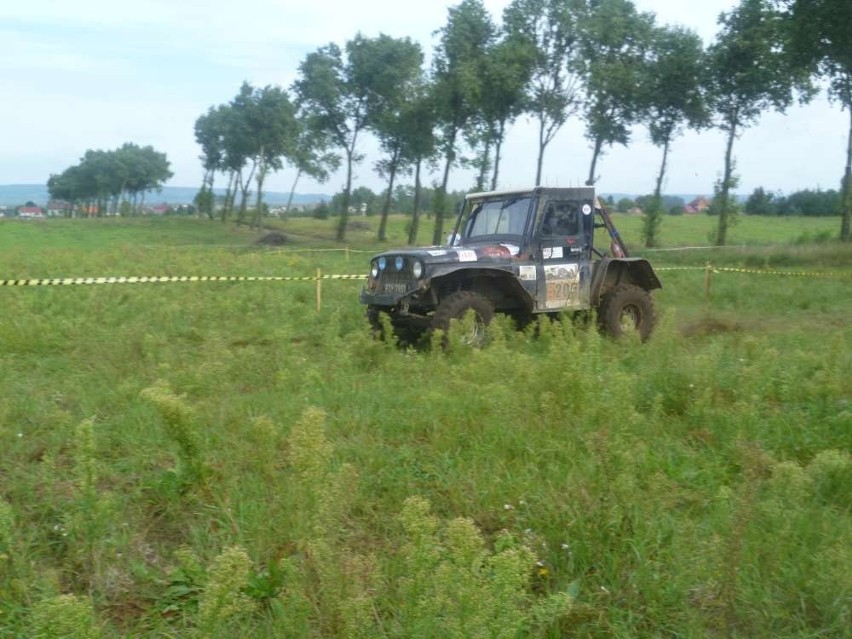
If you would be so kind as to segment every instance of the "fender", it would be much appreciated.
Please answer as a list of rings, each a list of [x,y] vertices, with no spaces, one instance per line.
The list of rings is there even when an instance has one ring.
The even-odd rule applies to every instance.
[[[591,289],[591,306],[597,306],[602,293],[610,288],[619,284],[633,284],[649,291],[663,287],[649,262],[643,258],[611,258],[605,257],[598,261],[592,278]]]
[[[485,294],[494,304],[497,310],[521,307],[531,311],[534,305],[534,293],[527,290],[510,266],[506,267],[488,267],[472,268],[461,265],[451,265],[447,269],[442,268],[430,278],[429,284],[432,289],[439,290],[443,293],[469,288]],[[509,292],[499,286],[489,286],[489,282],[507,282]],[[476,287],[470,286],[473,281],[477,282]]]

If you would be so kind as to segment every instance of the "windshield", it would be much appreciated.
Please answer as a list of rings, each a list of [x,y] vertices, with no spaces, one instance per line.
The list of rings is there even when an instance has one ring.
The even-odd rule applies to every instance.
[[[523,236],[525,231],[531,208],[532,197],[515,197],[509,199],[488,201],[475,204],[467,224],[467,239],[475,240],[480,237],[498,235],[510,235]]]

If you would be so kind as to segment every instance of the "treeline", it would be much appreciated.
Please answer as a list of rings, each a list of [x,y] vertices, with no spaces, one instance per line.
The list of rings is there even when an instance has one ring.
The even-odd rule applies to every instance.
[[[51,198],[70,203],[69,215],[82,210],[86,215],[137,214],[143,209],[146,191],[160,189],[173,174],[165,154],[156,151],[150,146],[141,147],[132,143],[127,143],[112,151],[88,150],[78,163],[68,168],[60,174],[50,176],[47,186]]]
[[[793,215],[816,216],[829,216],[836,215],[840,212],[842,201],[842,194],[835,190],[812,190],[808,189],[795,192],[787,196],[770,192],[760,187],[753,191],[744,204],[744,213],[751,215],[765,215],[780,216]]]
[[[290,89],[244,85],[233,102],[211,109],[195,123],[206,175],[198,206],[213,217],[211,193],[215,174],[224,174],[230,197],[221,215],[227,217],[235,210],[234,197],[241,192],[238,214],[245,218],[249,184],[254,176],[257,198],[254,215],[262,215],[262,185],[266,174],[287,164],[322,181],[342,162],[347,178],[338,207],[337,238],[343,241],[353,201],[353,167],[364,160],[358,145],[366,131],[378,138],[382,154],[373,167],[387,182],[378,237],[385,238],[386,220],[400,176],[414,175],[410,242],[415,238],[424,203],[421,170],[427,165],[441,170],[431,203],[434,214],[433,242],[442,240],[444,218],[453,210],[446,195],[450,171],[461,165],[476,169],[475,189],[498,188],[502,145],[509,127],[521,115],[537,123],[538,152],[529,175],[539,184],[547,147],[569,119],[579,118],[591,148],[587,183],[595,184],[605,151],[615,144],[628,145],[637,126],[644,126],[662,156],[653,188],[654,205],[646,207],[645,244],[654,245],[664,207],[661,192],[671,146],[684,129],[717,128],[727,136],[721,176],[715,187],[713,210],[719,215],[716,243],[725,244],[730,220],[739,208],[732,194],[738,182],[734,153],[735,140],[768,109],[783,111],[795,100],[806,101],[815,94],[814,81],[820,78],[829,88],[829,96],[852,111],[852,4],[847,0],[743,0],[720,18],[718,35],[707,48],[692,30],[657,24],[654,13],[640,12],[630,0],[513,0],[497,24],[480,0],[464,0],[448,10],[446,24],[438,30],[430,68],[425,68],[422,46],[408,38],[356,36],[342,45],[329,43],[306,56]],[[852,141],[842,189],[841,239],[848,240],[852,197]]]

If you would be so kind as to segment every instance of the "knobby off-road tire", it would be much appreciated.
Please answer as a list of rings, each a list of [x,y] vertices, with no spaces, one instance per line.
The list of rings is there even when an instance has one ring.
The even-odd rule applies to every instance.
[[[392,332],[392,338],[395,338],[397,345],[401,347],[416,346],[419,344],[423,335],[424,329],[412,323],[407,323],[391,316]],[[379,306],[369,305],[366,311],[366,316],[371,328],[373,337],[383,341],[388,338],[381,316],[387,312],[381,310]]]
[[[615,287],[603,296],[598,309],[598,322],[605,333],[614,338],[618,338],[627,333],[633,331],[637,333],[642,341],[646,341],[652,332],[656,321],[653,303],[650,292],[638,286],[630,284],[623,284]]]
[[[431,326],[432,330],[441,330],[445,332],[444,345],[448,344],[446,337],[450,330],[451,320],[464,318],[468,311],[473,311],[474,317],[473,327],[468,334],[459,336],[462,341],[473,346],[482,346],[485,338],[484,332],[486,327],[493,319],[495,310],[493,304],[483,295],[469,291],[459,291],[449,295],[441,301],[433,316]]]

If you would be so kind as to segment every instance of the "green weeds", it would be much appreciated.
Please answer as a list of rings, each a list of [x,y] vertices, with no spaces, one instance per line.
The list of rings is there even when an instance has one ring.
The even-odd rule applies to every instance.
[[[659,329],[648,343],[604,340],[588,323],[544,320],[518,333],[507,319],[497,317],[481,350],[451,337],[448,349],[405,350],[373,339],[356,298],[358,282],[323,283],[323,310],[317,314],[313,283],[192,284],[2,289],[4,316],[0,327],[0,636],[299,637],[425,637],[844,636],[850,623],[852,540],[852,403],[848,281],[716,273],[708,301],[701,270],[663,272]],[[109,264],[124,272],[225,272],[261,274],[362,271],[365,263],[338,253],[313,255],[189,248],[195,237],[180,225],[168,227],[173,250],[102,246],[93,240],[33,237],[0,258],[4,271],[43,269],[14,275],[98,274]],[[849,262],[848,247],[827,244],[730,253],[729,266],[782,264],[803,270],[841,267]],[[213,245],[234,239],[223,229],[206,239]],[[126,236],[155,234],[135,220]]]

